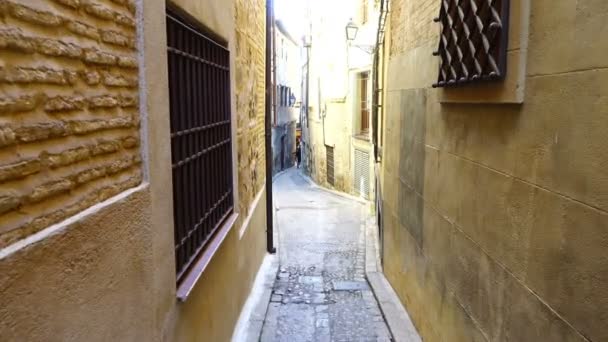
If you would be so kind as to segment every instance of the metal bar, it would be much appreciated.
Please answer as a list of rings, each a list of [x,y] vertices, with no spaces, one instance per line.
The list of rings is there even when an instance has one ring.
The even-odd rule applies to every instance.
[[[203,66],[203,72],[201,76],[203,83],[202,97],[204,100],[203,117],[204,115],[204,125],[211,125],[212,121],[209,115],[210,109],[210,94],[208,89],[210,89],[209,78],[209,71],[211,66],[205,64]],[[210,177],[204,177],[204,189],[202,190],[206,193],[204,201],[204,215],[208,215],[208,211],[211,204],[210,191],[209,191],[212,180]],[[207,132],[203,137],[203,150],[212,145],[210,138],[211,136],[210,132]],[[211,163],[210,156],[206,153],[203,157],[203,170],[207,172]],[[211,230],[208,219],[202,227],[203,235],[208,235]],[[204,43],[203,47],[202,56],[207,59],[209,55],[210,46]]]
[[[509,21],[509,0],[480,1],[472,0],[442,0],[439,15],[434,21],[441,23],[441,33],[438,48],[434,55],[440,58],[440,66],[437,81],[432,87],[439,87],[454,86],[472,82],[493,81],[503,80],[506,76]]]
[[[204,35],[203,33],[197,31],[186,24],[184,23],[182,19],[178,19],[176,15],[167,13],[167,18],[184,28],[190,31],[191,33],[196,35],[203,39],[208,43],[213,45],[218,48],[226,50],[228,50],[225,46]]]
[[[266,232],[267,250],[270,253],[276,253],[276,248],[274,247],[273,234],[273,202],[272,179],[272,159],[271,136],[271,121],[272,91],[274,86],[271,80],[271,59],[273,52],[272,35],[274,27],[274,14],[273,9],[274,7],[273,0],[266,0],[266,33],[265,76],[265,145],[266,167],[266,206],[267,228]]]
[[[176,49],[177,48],[168,47],[167,51],[176,54],[183,56],[196,61],[204,63],[216,68],[223,70],[228,71],[228,67],[218,64],[203,58],[198,57],[189,53]]]
[[[169,9],[167,15],[167,38],[170,97],[170,119],[173,183],[175,238],[175,259],[178,283],[187,273],[192,263],[213,239],[215,232],[233,211],[231,125],[229,52],[224,46],[205,35],[203,31],[181,19]]]

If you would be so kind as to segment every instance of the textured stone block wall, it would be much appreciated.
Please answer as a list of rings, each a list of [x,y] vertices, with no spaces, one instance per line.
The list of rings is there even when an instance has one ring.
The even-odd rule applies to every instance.
[[[391,32],[390,39],[390,48],[389,53],[392,57],[397,54],[402,53],[428,43],[434,39],[438,34],[438,26],[432,24],[434,18],[438,15],[441,1],[433,0],[405,1],[402,0],[390,1],[391,10],[390,14],[390,28]]]
[[[265,15],[266,8],[264,0],[235,0],[236,49],[235,54],[236,64],[235,76],[236,80],[237,140],[238,144],[237,148],[238,178],[239,182],[238,186],[240,213],[246,217],[254,198],[264,185],[265,177],[265,142],[264,138],[265,98],[265,46],[266,42]]]
[[[0,2],[0,248],[47,227],[140,183],[142,179],[139,145],[138,72],[136,37],[135,5],[133,0],[13,0]]]
[[[511,23],[518,22],[521,7],[530,9],[525,97],[523,105],[439,103],[439,90],[430,88],[437,75],[437,59],[417,47],[437,45],[438,26],[429,19],[434,15],[413,15],[423,7],[418,0],[394,0],[391,18],[391,57],[388,61],[385,136],[383,155],[384,271],[405,304],[425,341],[608,341],[608,172],[608,134],[608,60],[604,57],[608,47],[607,33],[608,1],[588,1],[512,0]],[[474,94],[486,85],[462,88]]]

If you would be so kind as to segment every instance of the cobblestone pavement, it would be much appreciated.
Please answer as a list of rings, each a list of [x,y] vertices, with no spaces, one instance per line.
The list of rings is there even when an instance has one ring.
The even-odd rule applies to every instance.
[[[277,208],[277,219],[280,268],[273,290],[261,336],[263,342],[283,341],[287,342],[322,341],[391,341],[391,336],[374,296],[365,279],[364,271],[365,251],[364,230],[362,226],[363,206],[358,202],[332,194],[312,186],[301,176],[298,170],[291,169],[275,181],[275,201]]]

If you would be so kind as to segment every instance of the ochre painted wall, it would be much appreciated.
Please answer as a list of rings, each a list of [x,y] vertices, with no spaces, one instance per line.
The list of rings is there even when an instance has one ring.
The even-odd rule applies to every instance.
[[[123,173],[131,183],[119,183],[123,174],[103,178],[113,192],[105,189],[94,193],[100,196],[88,205],[107,199],[85,211],[61,212],[69,219],[52,226],[48,223],[36,234],[0,249],[0,341],[228,341],[265,253],[266,202],[263,141],[265,10],[264,1],[176,1],[176,5],[228,42],[231,53],[234,170],[238,219],[186,301],[180,304],[176,298],[171,175],[165,15],[164,1],[109,1],[30,0],[19,4],[69,18],[78,17],[96,30],[119,29],[134,36],[136,30],[111,20],[128,22],[114,11],[122,11],[137,24],[137,40],[128,42],[129,47],[113,46],[102,39],[90,41],[113,51],[129,54],[133,60],[127,69],[48,55],[38,52],[24,53],[28,40],[11,40],[11,33],[20,30],[78,45],[84,38],[68,35],[65,27],[44,28],[51,20],[40,12],[20,10],[11,13],[12,3],[0,2],[0,10],[10,32],[0,37],[0,76],[8,75],[9,61],[37,61],[36,67],[51,66],[62,70],[74,67],[100,72],[100,85],[90,86],[80,79],[68,79],[75,84],[1,85],[7,98],[25,94],[30,87],[45,94],[83,92],[83,109],[48,115],[37,101],[37,108],[22,113],[3,98],[0,108],[0,125],[21,125],[31,119],[47,122],[51,117],[57,120],[88,119],[91,114],[104,125],[126,112],[133,116],[133,127],[106,130],[64,138],[41,136],[48,141],[14,145],[0,148],[0,166],[32,153],[42,153],[49,146],[60,153],[84,138],[107,139],[111,148],[121,133],[131,134],[136,144],[118,145],[118,151],[108,150],[104,156],[81,160],[69,159],[74,165],[66,166],[64,171],[77,172],[79,164],[89,167],[99,161],[113,162],[111,167],[118,167],[119,157],[128,154],[141,155],[141,161]],[[94,90],[117,93],[118,106],[109,98],[103,100],[111,107],[93,112],[88,101]],[[110,79],[102,71],[121,71],[121,77],[136,79],[137,85],[115,87],[104,84]],[[64,195],[53,197],[44,206],[58,205],[61,209],[77,193],[72,190]],[[18,182],[47,180],[44,176],[62,171],[42,169]],[[38,81],[46,77],[73,77],[70,73],[21,73]],[[121,108],[124,93],[134,96],[136,103]],[[36,24],[12,17],[32,15]],[[103,54],[104,61],[121,62]],[[14,52],[9,49],[20,49],[21,58]],[[41,131],[53,133],[46,125]],[[9,136],[2,132],[0,141]],[[37,40],[36,44],[53,44]]]
[[[150,194],[148,188],[143,188],[111,205],[66,226],[64,230],[56,233],[35,244],[0,259],[0,287],[2,291],[0,298],[0,341],[155,341],[159,332],[153,326],[153,317],[158,298],[153,296],[153,274],[159,271],[152,262],[150,209]]]
[[[384,155],[382,167],[385,273],[407,308],[423,338],[430,341],[608,341],[608,172],[608,78],[607,39],[608,2],[586,1],[512,0],[512,6],[529,6],[530,10],[524,104],[460,104],[439,102],[440,91],[430,88],[436,77],[438,60],[430,55],[436,47],[438,27],[431,19],[438,14],[439,1],[394,0],[389,25],[390,55],[388,59]]]

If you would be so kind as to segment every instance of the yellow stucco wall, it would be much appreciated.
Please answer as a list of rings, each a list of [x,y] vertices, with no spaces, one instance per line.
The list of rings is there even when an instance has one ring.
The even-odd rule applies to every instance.
[[[231,51],[233,131],[234,170],[238,219],[186,301],[180,304],[176,298],[172,195],[167,189],[171,182],[169,119],[166,46],[165,5],[163,1],[110,1],[30,0],[25,5],[67,16],[90,15],[86,8],[91,7],[96,14],[105,8],[115,11],[123,10],[144,26],[137,26],[140,51],[128,50],[139,66],[121,75],[138,77],[139,90],[125,86],[124,91],[132,92],[142,102],[139,108],[128,108],[141,125],[139,135],[136,128],[125,130],[137,138],[141,135],[140,148],[130,147],[126,151],[142,156],[140,165],[130,169],[140,180],[128,186],[134,188],[114,196],[123,190],[115,178],[105,177],[115,192],[109,195],[109,199],[73,216],[66,212],[67,220],[52,226],[46,225],[36,234],[0,249],[0,341],[228,341],[265,252],[266,226],[263,143],[265,8],[263,1],[178,1],[174,3],[228,42]],[[31,30],[37,34],[65,33],[64,29],[46,30],[8,18],[10,6],[0,1],[0,9],[11,29]],[[34,88],[48,92],[86,89],[79,81],[72,86],[41,85]],[[17,44],[2,36],[0,40],[2,75],[7,75],[4,50]],[[97,113],[105,123],[125,109],[118,108]],[[115,26],[90,19],[88,23],[99,30]],[[71,60],[59,58],[55,67],[71,67]],[[13,120],[14,114],[3,111],[0,120]],[[5,150],[0,150],[0,166],[5,164]],[[109,130],[108,138],[114,138],[120,130]],[[41,112],[32,118],[46,119],[48,114]],[[89,68],[89,64],[76,61],[75,65]],[[121,149],[107,158],[127,153]],[[2,110],[14,108],[2,102]],[[14,120],[11,125],[26,122]],[[48,203],[63,204],[54,199]],[[131,8],[138,8],[134,16]],[[95,133],[94,138],[105,136]]]
[[[423,338],[428,341],[608,341],[608,211],[607,143],[608,75],[606,67],[608,3],[604,1],[512,1],[512,6],[529,6],[530,12],[524,104],[468,104],[440,103],[440,91],[430,88],[436,77],[437,60],[430,55],[436,45],[438,28],[431,20],[438,12],[439,1],[395,0],[392,5],[389,27],[390,55],[388,59],[384,155],[382,170],[384,221],[385,273],[407,308]]]
[[[343,102],[326,103],[327,113],[326,118],[322,119],[315,117],[316,113],[311,114],[307,131],[309,146],[312,155],[308,165],[312,179],[317,183],[323,186],[346,192],[351,192],[352,188],[351,161],[352,148],[350,143],[352,138],[351,127],[352,129],[352,120],[345,119],[349,113],[347,104]],[[327,168],[326,145],[334,147],[334,177],[335,181],[334,185],[329,184],[327,180]]]
[[[0,298],[0,340],[5,341],[149,341],[158,340],[153,318],[157,299],[153,295],[153,276],[158,270],[152,262],[150,208],[150,195],[147,188],[142,188],[112,205],[68,225],[62,230],[35,244],[0,259],[0,287],[2,291]]]

